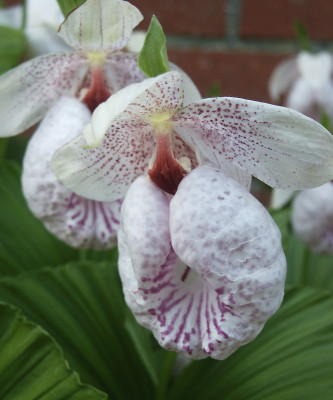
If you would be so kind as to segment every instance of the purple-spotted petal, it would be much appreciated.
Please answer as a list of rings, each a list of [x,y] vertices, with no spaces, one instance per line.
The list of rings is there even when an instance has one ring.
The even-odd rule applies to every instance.
[[[213,168],[206,166],[196,169],[184,178],[170,204],[170,218],[167,196],[147,178],[141,177],[132,184],[125,198],[122,209],[122,221],[118,236],[119,246],[119,268],[126,300],[139,323],[152,330],[159,343],[167,349],[182,352],[195,359],[211,356],[217,359],[225,358],[242,345],[254,339],[260,331],[264,323],[277,309],[282,301],[285,272],[285,260],[281,246],[279,231],[263,207],[240,185]],[[231,197],[220,201],[219,195]],[[174,248],[170,247],[170,231],[172,241]],[[228,211],[233,211],[233,220]],[[189,256],[194,251],[195,257]]]
[[[182,77],[178,72],[161,75],[127,87],[114,94],[97,108],[93,114],[91,123],[84,128],[83,137],[79,137],[55,153],[52,162],[52,169],[62,182],[78,194],[94,199],[103,201],[112,200],[123,197],[129,185],[137,176],[141,175],[147,170],[150,159],[153,155],[156,143],[151,119],[154,115],[171,116],[182,104],[183,99],[182,84]]]
[[[198,149],[199,155],[223,169],[224,164],[228,161],[273,187],[299,189],[317,186],[329,181],[333,176],[333,137],[323,126],[295,111],[282,107],[236,98],[217,98],[202,100],[186,107],[173,117],[175,131],[184,141]]]
[[[69,14],[59,30],[59,34],[65,41],[69,45],[79,51],[106,52],[111,52],[123,48],[128,41],[134,28],[143,18],[139,10],[126,1],[118,0],[87,0],[84,4],[79,7]]]
[[[203,348],[214,357],[220,359],[224,358],[240,346],[254,339],[260,331],[266,321],[279,307],[283,297],[286,263],[281,244],[281,236],[277,227],[265,209],[244,187],[215,168],[208,166],[200,166],[184,178],[170,204],[170,229],[172,245],[176,253],[191,270],[188,277],[190,280],[192,274],[198,277],[209,296],[201,317],[206,330],[202,336]],[[199,314],[199,309],[193,311]]]
[[[332,204],[333,194],[333,182],[329,182],[324,185],[313,189],[306,190],[297,195],[293,203],[292,218],[292,226],[298,236],[315,252],[326,254],[333,254],[333,208]]]
[[[57,54],[41,56],[32,60],[28,61],[14,69],[4,74],[0,78],[0,118],[1,122],[0,131],[0,137],[12,136],[22,132],[36,123],[44,116],[47,111],[57,100],[60,96],[74,96],[81,84],[88,69],[85,59],[78,54],[72,53],[61,53]]]
[[[30,208],[35,215],[42,220],[46,227],[59,238],[74,247],[103,249],[113,246],[116,242],[116,233],[119,223],[121,202],[99,202],[86,199],[75,194],[64,186],[51,171],[50,166],[51,157],[55,150],[80,133],[83,127],[91,118],[90,112],[84,105],[74,98],[63,97],[51,108],[30,140],[25,154],[22,179],[23,191]]]

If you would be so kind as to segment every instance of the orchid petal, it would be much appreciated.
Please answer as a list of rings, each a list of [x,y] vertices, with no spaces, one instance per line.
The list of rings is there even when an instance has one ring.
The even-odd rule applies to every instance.
[[[0,118],[1,122],[0,133],[0,137],[8,136],[12,136],[22,132],[39,121],[60,96],[65,95],[74,96],[81,84],[87,71],[88,67],[85,61],[80,55],[73,53],[58,53],[60,54],[46,55],[33,59],[0,76]]]
[[[54,29],[55,32],[63,20],[63,16],[59,6],[54,0],[29,0],[26,5],[27,9],[27,25],[28,29],[33,28],[44,26],[47,26]]]
[[[283,188],[302,189],[320,185],[333,178],[333,137],[323,126],[295,111],[282,107],[246,100],[234,98],[215,98],[202,100],[186,107],[173,117],[175,131],[184,141],[198,149],[199,155],[223,169],[223,165],[228,161],[275,188]]]
[[[217,359],[225,358],[240,346],[253,339],[260,331],[265,321],[280,305],[283,295],[283,284],[285,276],[285,260],[281,246],[279,231],[263,207],[242,187],[211,167],[199,167],[184,178],[170,204],[170,232],[169,223],[168,199],[162,191],[146,178],[140,177],[131,186],[123,203],[121,227],[118,234],[119,248],[119,268],[126,301],[139,323],[152,330],[159,343],[167,349],[182,352],[195,359],[205,358],[209,355]],[[239,233],[228,221],[229,215],[220,203],[227,203],[234,215],[237,228],[243,228],[241,237],[237,237]],[[186,251],[187,246],[194,250],[200,261],[194,261],[194,268],[185,261],[191,250]],[[180,240],[179,253],[170,247],[170,233],[173,244]],[[224,202],[215,198],[222,193],[231,197]],[[182,229],[188,232],[192,227],[194,231],[189,233],[190,241],[180,233]],[[212,214],[211,205],[220,209],[218,214]],[[236,192],[228,195],[223,192],[237,188]],[[224,240],[224,244],[221,249],[216,245]],[[244,204],[246,211],[238,208]],[[249,213],[244,221],[244,213]],[[212,178],[216,181],[211,186]],[[214,273],[209,273],[211,266]],[[268,241],[271,245],[266,249]],[[193,210],[196,214],[193,220]]]
[[[317,90],[324,86],[327,82],[331,80],[331,76],[333,68],[333,58],[328,52],[324,52],[324,51],[317,54],[313,54],[306,52],[302,52],[298,55],[297,60],[297,66],[299,70],[302,77],[312,89]]]
[[[241,185],[226,176],[215,168],[208,166],[200,166],[184,178],[170,204],[170,229],[172,245],[176,253],[191,270],[188,275],[195,271],[215,295],[210,295],[210,307],[205,309],[204,316],[206,335],[202,334],[204,350],[214,358],[223,359],[240,346],[254,339],[260,331],[265,322],[279,307],[283,297],[286,263],[281,244],[281,236],[277,227],[263,206]],[[223,331],[222,340],[219,330]],[[213,301],[215,296],[215,306]]]
[[[273,72],[269,80],[268,87],[269,92],[270,96],[274,102],[279,102],[282,95],[286,93],[286,92],[299,76],[299,72],[297,69],[296,58],[294,57],[284,61],[277,66]]]
[[[63,97],[50,109],[29,142],[24,159],[22,180],[23,190],[29,206],[33,213],[44,222],[46,228],[62,240],[74,247],[103,249],[113,246],[116,242],[116,233],[119,223],[121,202],[97,202],[77,196],[63,185],[51,171],[50,166],[51,157],[55,150],[80,133],[84,125],[89,121],[91,116],[87,107],[74,98]]]
[[[28,40],[28,51],[30,57],[34,57],[45,54],[56,53],[73,50],[62,40],[54,29],[48,26],[37,26],[32,28],[27,28],[25,32]]]
[[[333,254],[333,209],[332,205],[333,191],[333,182],[329,182],[324,185],[313,189],[306,190],[298,194],[293,203],[293,208],[291,218],[293,228],[298,236],[303,241],[315,252],[326,254]]]
[[[271,204],[270,205],[272,209],[280,209],[288,203],[293,197],[295,193],[295,191],[294,190],[284,189],[273,189],[272,192],[271,200]]]
[[[123,48],[129,40],[133,29],[143,18],[139,10],[126,1],[118,0],[88,0],[69,14],[59,29],[59,33],[68,45],[80,51],[105,52],[111,52]]]
[[[111,96],[108,100],[97,107],[92,117],[91,123],[84,128],[83,137],[79,137],[56,152],[52,161],[52,168],[54,172],[63,183],[78,194],[90,198],[102,201],[115,200],[123,197],[129,184],[146,170],[155,148],[155,137],[150,117],[156,115],[173,114],[182,104],[183,96],[181,83],[182,79],[179,73],[174,72],[166,79],[164,75],[148,79],[142,82],[123,89]]]
[[[292,87],[286,99],[286,106],[302,113],[312,118],[317,119],[319,116],[319,106],[316,101],[316,93],[308,84],[303,78],[298,78]]]

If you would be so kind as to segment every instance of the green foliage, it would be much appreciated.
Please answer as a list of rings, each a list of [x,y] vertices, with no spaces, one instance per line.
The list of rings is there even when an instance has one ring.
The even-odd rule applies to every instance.
[[[147,77],[154,77],[169,71],[170,70],[168,60],[166,45],[166,39],[162,27],[159,22],[157,18],[153,16],[148,30],[146,36],[144,44],[142,49],[138,57],[138,64],[140,69],[144,72]]]
[[[4,26],[0,26],[0,74],[1,74],[18,65],[22,59],[26,48],[26,41],[24,33],[20,30]]]
[[[321,112],[320,118],[320,122],[327,130],[331,132],[332,130],[332,125],[331,120],[329,116],[326,111],[327,110],[322,109]]]
[[[202,400],[237,400],[241,399],[252,400],[293,400],[297,399],[308,400],[317,399],[328,400],[333,398],[333,386],[332,382],[333,370],[333,296],[323,290],[303,287],[289,290],[286,296],[282,307],[266,324],[263,331],[255,341],[239,349],[226,360],[218,362],[210,359],[192,363],[177,379],[170,391],[169,398],[175,400]]]
[[[4,400],[33,400],[37,399],[46,400],[60,399],[77,400],[106,400],[106,395],[91,387],[81,384],[77,373],[71,370],[66,362],[58,345],[45,331],[38,326],[26,320],[16,308],[4,303],[0,303],[0,383],[0,398]]]
[[[116,268],[116,263],[77,262],[61,267],[51,268],[35,273],[25,274],[20,277],[6,278],[0,282],[0,300],[9,302],[22,309],[24,315],[47,330],[58,342],[71,366],[79,373],[83,382],[91,384],[107,393],[115,399],[149,398],[154,391],[157,380],[157,366],[161,365],[166,353],[154,344],[150,332],[137,325],[125,304]]]
[[[64,16],[67,17],[68,14],[75,9],[84,3],[87,0],[57,0],[60,8]]]
[[[295,32],[300,45],[301,49],[305,51],[311,51],[310,39],[309,38],[307,30],[304,24],[299,20],[295,20],[294,23],[294,30]]]

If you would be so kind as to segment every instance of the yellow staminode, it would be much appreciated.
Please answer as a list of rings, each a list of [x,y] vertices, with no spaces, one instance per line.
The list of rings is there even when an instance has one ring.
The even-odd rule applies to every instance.
[[[172,114],[165,112],[164,112],[162,113],[155,114],[151,116],[151,123],[154,130],[156,134],[171,134],[173,129],[171,120]]]
[[[103,52],[87,52],[87,57],[91,66],[100,66],[104,64],[106,54]]]

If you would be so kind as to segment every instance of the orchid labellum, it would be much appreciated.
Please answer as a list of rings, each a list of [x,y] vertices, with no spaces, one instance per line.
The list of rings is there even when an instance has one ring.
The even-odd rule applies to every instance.
[[[321,125],[295,111],[280,107],[236,98],[217,98],[197,100],[187,105],[184,99],[182,76],[176,72],[170,72],[128,87],[118,92],[95,110],[90,123],[83,129],[83,134],[56,152],[52,161],[52,169],[64,183],[77,193],[99,201],[114,200],[124,196],[129,186],[122,208],[121,225],[119,233],[119,268],[127,303],[140,323],[152,330],[160,344],[170,350],[180,351],[195,359],[211,356],[217,359],[225,358],[240,346],[254,339],[266,321],[278,308],[282,300],[286,265],[278,230],[270,216],[248,191],[252,175],[277,188],[305,188],[319,185],[333,178],[333,137]]]

